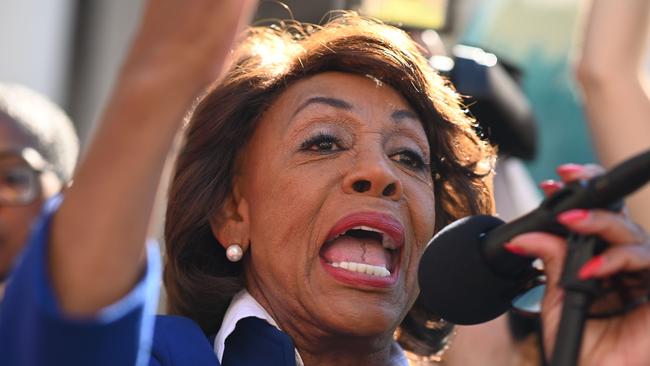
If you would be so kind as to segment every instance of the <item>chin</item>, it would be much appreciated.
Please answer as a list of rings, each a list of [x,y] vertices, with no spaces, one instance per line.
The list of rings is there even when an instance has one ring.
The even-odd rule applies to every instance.
[[[381,336],[393,333],[401,321],[406,311],[402,308],[395,308],[395,304],[381,301],[370,303],[367,301],[358,301],[330,300],[332,303],[332,311],[335,315],[331,316],[329,322],[336,331],[343,334],[359,336],[360,337]]]

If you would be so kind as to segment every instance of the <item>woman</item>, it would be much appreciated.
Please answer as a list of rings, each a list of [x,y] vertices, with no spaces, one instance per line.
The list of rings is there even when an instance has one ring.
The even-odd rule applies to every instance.
[[[300,41],[291,41],[287,32],[258,28],[240,48],[236,67],[220,86],[206,95],[197,107],[187,128],[185,146],[178,159],[168,204],[166,233],[167,251],[166,283],[172,312],[192,317],[209,334],[217,333],[230,298],[243,287],[276,319],[280,328],[296,335],[316,327],[317,332],[292,339],[305,345],[317,337],[324,350],[343,349],[339,344],[327,344],[326,337],[355,346],[351,351],[359,354],[363,346],[341,335],[358,331],[376,338],[379,330],[390,344],[394,329],[416,299],[415,278],[419,255],[434,232],[456,218],[475,212],[489,212],[491,206],[487,188],[475,164],[490,158],[488,146],[474,135],[471,121],[462,112],[452,91],[434,73],[424,73],[427,63],[403,32],[352,16],[342,16]],[[228,263],[226,250],[232,245],[240,245],[244,254],[243,264]],[[361,264],[361,270],[341,269],[345,262]],[[458,163],[466,155],[468,169]],[[370,348],[361,354],[376,352]]]
[[[355,364],[390,365],[406,363],[403,348],[425,358],[435,358],[450,328],[417,305],[416,269],[425,244],[435,231],[460,216],[492,210],[487,181],[490,169],[491,149],[477,137],[454,92],[430,70],[414,45],[400,30],[346,15],[320,30],[295,28],[293,33],[270,28],[253,30],[230,57],[235,64],[228,68],[226,60],[237,29],[253,8],[253,2],[175,1],[151,0],[144,21],[97,136],[49,229],[47,215],[13,281],[3,313],[13,312],[0,320],[0,337],[10,364],[146,364]],[[185,109],[210,78],[217,80],[197,104],[186,129],[184,145],[177,162],[169,198],[166,228],[166,283],[172,312],[194,319],[201,329],[184,318],[158,318],[150,357],[152,300],[155,296],[157,256],[149,249],[146,270],[143,276],[144,241],[155,190],[167,152]],[[607,275],[620,270],[646,270],[650,265],[647,239],[621,216],[600,212],[569,212],[559,220],[576,231],[601,234],[617,245],[599,271],[592,265],[587,277]],[[555,285],[564,251],[562,239],[541,234],[519,236],[508,247],[515,252],[544,258],[551,283],[545,305],[547,332],[553,338],[561,292]],[[596,327],[589,328],[584,363],[597,364],[603,359],[594,350],[624,341],[630,347],[648,340],[648,306],[608,322],[609,326],[639,327],[635,337],[612,334]],[[627,357],[650,361],[643,348],[631,352],[614,348],[606,361],[617,362]],[[17,354],[22,341],[39,350],[36,354]],[[7,331],[28,328],[19,337],[9,338]],[[31,281],[40,292],[20,285]],[[617,263],[638,253],[634,262]],[[53,294],[43,269],[48,268]]]

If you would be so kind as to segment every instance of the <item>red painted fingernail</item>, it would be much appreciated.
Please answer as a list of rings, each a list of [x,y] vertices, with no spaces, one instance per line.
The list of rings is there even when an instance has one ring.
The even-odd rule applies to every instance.
[[[604,258],[601,254],[601,256],[597,256],[591,259],[583,265],[579,271],[578,275],[579,279],[584,280],[588,279],[594,276],[604,264]]]
[[[584,171],[584,167],[582,165],[569,163],[571,164],[564,164],[559,166],[556,170],[559,175],[563,175],[580,173]]]
[[[575,209],[569,210],[564,212],[557,215],[557,219],[560,223],[565,224],[574,224],[584,220],[589,217],[589,211],[584,209]]]
[[[517,255],[523,256],[527,255],[527,252],[523,249],[522,248],[517,246],[512,243],[506,243],[505,245],[504,243],[504,248],[510,252]]]
[[[540,183],[539,186],[544,192],[546,196],[550,195],[562,187],[562,186],[559,182],[552,180],[545,180]]]

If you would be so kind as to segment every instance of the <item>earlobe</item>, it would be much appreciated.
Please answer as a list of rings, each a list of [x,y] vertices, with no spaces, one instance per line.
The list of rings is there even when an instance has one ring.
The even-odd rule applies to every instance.
[[[233,244],[239,244],[245,253],[248,248],[249,240],[249,208],[246,199],[241,196],[238,185],[235,184],[231,193],[222,206],[221,210],[213,217],[209,220],[212,232],[222,246],[226,249]]]

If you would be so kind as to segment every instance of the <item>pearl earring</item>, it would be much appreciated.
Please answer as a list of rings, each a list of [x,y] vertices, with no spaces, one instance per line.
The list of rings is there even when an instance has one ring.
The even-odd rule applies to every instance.
[[[230,245],[229,245],[226,251],[226,256],[230,262],[237,262],[241,259],[243,255],[243,251],[242,247],[238,244],[232,244]]]

